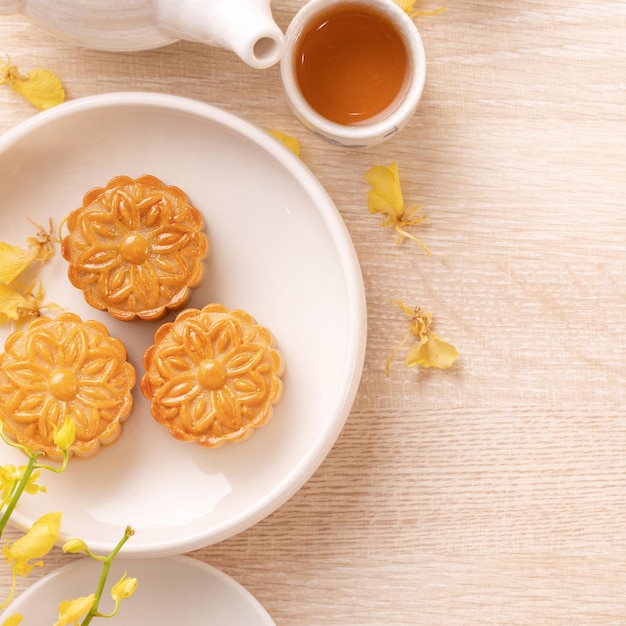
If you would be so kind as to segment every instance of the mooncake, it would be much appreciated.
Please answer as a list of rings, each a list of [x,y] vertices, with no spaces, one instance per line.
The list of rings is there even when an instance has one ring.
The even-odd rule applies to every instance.
[[[81,290],[86,301],[96,309],[106,310],[116,319],[126,321],[136,319],[159,320],[170,311],[183,308],[190,298],[191,290],[199,285],[204,272],[204,260],[210,252],[209,240],[203,230],[204,222],[199,211],[189,203],[187,195],[177,187],[167,185],[154,176],[146,175],[135,179],[125,176],[114,177],[106,187],[95,188],[85,194],[81,207],[71,212],[66,221],[68,233],[63,239],[61,249],[63,257],[69,262],[68,277],[73,286]]]
[[[154,343],[144,352],[143,363],[146,371],[139,384],[143,395],[149,399],[152,416],[159,423],[167,427],[171,435],[178,440],[191,441],[210,448],[217,447],[229,442],[240,442],[250,437],[256,428],[265,425],[272,416],[274,406],[281,398],[283,390],[284,359],[276,348],[273,334],[267,329],[257,324],[254,318],[245,311],[228,309],[220,304],[210,304],[200,309],[187,309],[179,313],[175,320],[164,324],[156,331]]]
[[[69,452],[82,457],[94,455],[103,444],[110,444],[120,436],[125,421],[130,417],[133,406],[132,389],[136,381],[136,370],[127,360],[127,351],[122,342],[110,336],[105,326],[98,321],[84,321],[73,313],[63,313],[54,318],[38,317],[26,327],[12,332],[5,342],[5,350],[0,356],[0,419],[7,437],[37,452],[41,452],[52,458],[60,458],[63,454],[54,442],[54,429],[60,429],[67,415],[76,423],[76,438]]]

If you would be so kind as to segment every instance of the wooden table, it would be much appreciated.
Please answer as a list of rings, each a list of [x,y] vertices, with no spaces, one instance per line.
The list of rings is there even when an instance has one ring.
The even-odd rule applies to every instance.
[[[80,49],[55,39],[20,17],[0,17],[0,48],[23,70],[43,65],[61,76],[69,99],[117,90],[145,90],[182,95],[220,106],[264,128],[278,129],[300,139],[301,157],[331,194],[354,240],[367,288],[369,330],[366,361],[358,397],[339,440],[312,479],[278,511],[242,534],[192,554],[237,579],[257,597],[279,625],[496,624],[500,625],[626,624],[626,4],[621,0],[456,0],[441,15],[415,18],[429,58],[426,87],[416,116],[399,136],[379,147],[356,152],[327,145],[304,130],[290,112],[282,91],[278,68],[251,70],[228,51],[183,42],[150,52],[116,54]],[[433,250],[430,258],[412,241],[397,247],[394,234],[367,211],[365,171],[374,164],[398,163],[407,204],[423,203],[427,222],[414,231]],[[407,329],[395,298],[433,313],[436,333],[456,346],[461,357],[450,371],[407,369],[399,355],[387,377],[384,362]],[[37,113],[28,103],[0,87],[0,132]],[[274,15],[283,30],[304,0],[274,1]],[[20,584],[19,589],[74,557],[53,550],[44,569]],[[3,590],[9,581],[5,567],[0,574]]]

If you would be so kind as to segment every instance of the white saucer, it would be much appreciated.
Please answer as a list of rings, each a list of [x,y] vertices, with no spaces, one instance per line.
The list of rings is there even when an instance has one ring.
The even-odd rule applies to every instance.
[[[193,626],[201,624],[210,624],[234,626],[272,626],[276,624],[259,602],[240,584],[216,568],[188,556],[177,556],[166,558],[113,562],[99,608],[104,612],[112,610],[113,606],[110,596],[111,586],[125,574],[138,579],[137,589],[131,597],[122,601],[119,611],[112,622],[117,626],[152,626],[162,625]],[[6,610],[0,621],[16,613],[24,615],[23,626],[40,626],[54,624],[58,618],[58,607],[61,601],[74,599],[95,592],[103,565],[91,559],[81,558],[53,572],[35,583],[20,595]]]

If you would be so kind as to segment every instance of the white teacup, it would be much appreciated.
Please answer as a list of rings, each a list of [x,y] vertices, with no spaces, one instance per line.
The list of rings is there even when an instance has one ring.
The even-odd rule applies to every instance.
[[[286,95],[295,114],[310,131],[333,144],[348,147],[367,147],[379,144],[393,137],[405,126],[416,110],[425,84],[426,64],[424,48],[418,31],[412,19],[392,0],[310,0],[296,15],[287,29],[284,54],[281,60],[281,75]],[[395,82],[388,85],[384,83],[391,74]],[[388,67],[382,61],[382,55],[388,55]],[[382,41],[387,42],[379,51],[376,44]],[[376,35],[370,28],[382,29]],[[367,57],[368,63],[359,63]],[[378,106],[370,104],[375,99]],[[352,37],[351,44],[345,44]]]

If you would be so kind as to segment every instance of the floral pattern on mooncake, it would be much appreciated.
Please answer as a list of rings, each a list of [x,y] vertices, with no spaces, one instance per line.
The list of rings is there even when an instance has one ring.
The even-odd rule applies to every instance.
[[[62,458],[62,453],[53,441],[54,429],[60,429],[67,415],[76,423],[76,438],[69,451],[79,456],[90,456],[96,453],[102,444],[109,444],[116,440],[122,432],[122,423],[130,416],[133,405],[132,389],[136,381],[135,369],[127,360],[127,352],[122,342],[110,336],[105,326],[97,321],[83,321],[75,314],[63,313],[55,318],[38,317],[24,329],[15,331],[6,340],[4,353],[0,354],[0,416],[6,436],[34,451],[40,451],[53,458]]]
[[[227,442],[240,442],[251,436],[256,428],[266,424],[273,413],[273,406],[282,397],[284,364],[281,354],[274,346],[274,337],[266,328],[259,326],[249,314],[240,310],[231,311],[219,304],[209,304],[200,310],[190,309],[181,312],[174,321],[161,326],[155,335],[155,342],[146,352],[143,359],[146,372],[140,383],[142,392],[151,402],[151,412],[156,421],[166,426],[175,439],[194,442],[207,447],[218,447]]]
[[[82,206],[71,213],[66,222],[69,233],[62,241],[62,255],[69,263],[68,276],[71,283],[82,291],[87,302],[96,309],[107,310],[116,319],[127,321],[137,318],[155,320],[162,318],[168,311],[183,308],[191,294],[191,289],[198,286],[204,273],[203,259],[209,254],[209,242],[202,230],[204,221],[198,210],[189,204],[186,194],[177,187],[166,185],[156,177],[147,175],[137,179],[121,176],[112,179],[105,188],[95,188],[84,196]]]

